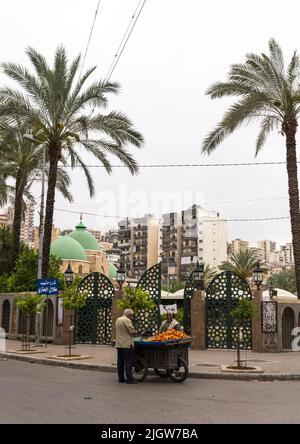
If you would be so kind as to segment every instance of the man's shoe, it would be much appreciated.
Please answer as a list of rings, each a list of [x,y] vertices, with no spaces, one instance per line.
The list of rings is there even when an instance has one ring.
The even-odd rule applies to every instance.
[[[126,383],[126,380],[119,380],[119,383]]]

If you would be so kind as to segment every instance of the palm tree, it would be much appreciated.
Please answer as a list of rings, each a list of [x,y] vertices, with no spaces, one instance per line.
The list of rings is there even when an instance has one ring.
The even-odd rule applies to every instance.
[[[296,134],[300,109],[300,59],[295,51],[286,69],[281,48],[275,40],[271,39],[269,43],[269,55],[263,54],[259,55],[251,53],[246,55],[245,63],[231,65],[227,81],[214,83],[206,92],[212,99],[227,96],[241,97],[231,106],[215,129],[208,134],[203,143],[202,152],[209,154],[230,134],[242,124],[259,120],[261,126],[256,142],[256,156],[266,141],[268,134],[279,127],[281,134],[285,137],[286,153],[286,164],[287,168],[291,226],[295,263],[297,292],[300,299],[300,226],[299,197],[297,173],[296,144]]]
[[[142,146],[143,136],[133,128],[133,124],[123,113],[112,111],[106,114],[101,114],[98,109],[107,107],[107,93],[117,94],[120,88],[119,84],[114,82],[96,81],[84,89],[85,84],[97,67],[90,68],[75,82],[75,78],[78,73],[80,64],[80,56],[76,57],[69,66],[66,50],[61,45],[55,52],[54,68],[50,68],[45,58],[33,48],[27,48],[26,53],[36,73],[31,74],[27,69],[13,63],[3,63],[2,67],[6,75],[17,82],[24,92],[6,87],[0,90],[0,118],[9,119],[10,116],[17,116],[28,123],[32,127],[34,136],[45,143],[47,147],[50,167],[47,193],[43,251],[43,277],[47,276],[49,259],[56,184],[59,162],[65,163],[68,158],[72,166],[81,166],[87,178],[90,195],[94,195],[94,187],[93,180],[88,169],[83,160],[80,150],[92,154],[107,171],[111,174],[112,166],[106,154],[114,155],[127,166],[132,174],[138,173],[138,165],[126,148],[127,144],[132,144],[138,148]]]
[[[42,156],[42,148],[33,146],[28,141],[24,139],[24,135],[28,130],[20,125],[18,127],[12,126],[2,131],[0,142],[0,155],[2,162],[0,168],[0,184],[2,184],[2,204],[6,203],[9,199],[13,204],[14,209],[13,216],[13,227],[12,259],[13,267],[16,265],[20,250],[20,240],[22,215],[26,209],[26,204],[35,202],[30,192],[31,187],[35,181],[41,179],[41,167],[40,160]],[[60,170],[58,174],[57,187],[68,201],[72,202],[72,197],[68,190],[70,183],[69,177],[64,170]],[[16,182],[13,187],[7,184],[8,179],[12,179]]]
[[[257,259],[254,258],[251,250],[247,249],[243,250],[239,250],[235,255],[234,252],[231,256],[231,261],[223,261],[219,267],[220,270],[225,271],[231,271],[235,273],[243,279],[248,279],[252,277],[253,271],[257,264]]]

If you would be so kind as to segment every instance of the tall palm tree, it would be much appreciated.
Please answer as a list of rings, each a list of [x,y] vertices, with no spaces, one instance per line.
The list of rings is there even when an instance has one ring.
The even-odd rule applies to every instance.
[[[223,261],[219,267],[220,270],[225,271],[231,271],[235,273],[243,279],[247,280],[252,277],[253,271],[256,267],[257,263],[257,259],[254,258],[251,250],[247,249],[243,250],[240,250],[236,253],[231,255],[231,261]]]
[[[2,205],[10,200],[14,206],[13,219],[13,227],[12,258],[13,268],[16,264],[20,250],[20,242],[22,215],[26,209],[26,203],[33,203],[34,199],[30,192],[31,187],[35,181],[41,179],[41,166],[42,148],[39,146],[34,146],[25,139],[24,134],[29,130],[19,124],[18,127],[12,126],[0,132],[0,157],[2,161],[0,168],[0,183],[3,189],[2,196]],[[57,187],[68,201],[72,202],[72,197],[68,189],[70,185],[70,180],[65,171],[60,170],[58,174]],[[14,186],[9,186],[7,182],[11,178],[15,182]]]
[[[202,152],[209,154],[230,134],[242,124],[259,121],[261,126],[256,142],[256,156],[266,141],[268,135],[272,130],[279,129],[281,134],[285,137],[286,153],[286,163],[288,178],[288,186],[290,210],[291,228],[295,261],[296,279],[298,298],[300,298],[300,221],[296,150],[296,134],[300,110],[300,59],[295,51],[289,64],[285,66],[282,50],[275,40],[271,39],[269,43],[269,55],[263,54],[247,54],[245,63],[231,65],[227,81],[214,83],[206,92],[212,99],[227,96],[240,97],[240,99],[231,106],[215,129],[208,134],[203,143]]]
[[[137,147],[141,147],[143,142],[143,136],[133,128],[133,124],[123,113],[112,111],[104,115],[97,110],[108,106],[107,93],[118,94],[120,87],[118,83],[112,82],[96,81],[85,87],[96,67],[87,70],[79,79],[75,79],[78,73],[80,64],[80,56],[76,57],[69,65],[65,47],[59,46],[55,53],[53,69],[49,66],[45,58],[33,48],[27,48],[26,53],[34,69],[34,75],[25,68],[13,63],[3,63],[2,67],[6,75],[17,82],[24,92],[6,87],[0,90],[0,118],[7,119],[13,115],[25,120],[32,126],[34,136],[45,143],[47,147],[50,167],[47,193],[43,251],[43,277],[47,276],[48,269],[55,196],[55,188],[59,163],[69,161],[73,167],[77,165],[82,167],[86,175],[91,196],[94,196],[94,185],[90,173],[81,156],[82,151],[92,154],[107,171],[111,174],[112,167],[107,155],[114,155],[129,168],[130,172],[134,174],[138,172],[138,165],[126,148],[127,144],[132,144]],[[91,108],[96,111],[91,113]]]

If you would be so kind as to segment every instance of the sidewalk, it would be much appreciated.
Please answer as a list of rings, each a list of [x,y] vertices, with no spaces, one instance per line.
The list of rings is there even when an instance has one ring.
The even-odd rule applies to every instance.
[[[207,351],[189,350],[189,369],[190,377],[199,378],[251,380],[300,380],[300,352],[272,353],[254,353],[250,351],[242,352],[241,358],[247,360],[249,366],[259,366],[263,370],[262,374],[221,373],[220,365],[233,365],[237,353],[233,350],[205,350]],[[116,351],[112,346],[89,345],[78,344],[72,349],[72,353],[80,355],[89,355],[91,358],[83,360],[61,361],[49,358],[50,356],[67,354],[66,346],[48,344],[47,349],[45,346],[36,348],[42,353],[22,354],[10,353],[14,350],[20,350],[22,344],[18,341],[9,341],[6,341],[6,352],[0,352],[0,358],[14,359],[34,363],[61,366],[87,370],[116,372]]]

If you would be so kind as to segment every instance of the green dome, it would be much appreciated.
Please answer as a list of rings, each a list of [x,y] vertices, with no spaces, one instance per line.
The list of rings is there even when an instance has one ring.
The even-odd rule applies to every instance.
[[[66,235],[59,238],[51,243],[50,254],[55,255],[62,259],[69,260],[87,261],[87,257],[83,248],[80,243],[73,239],[67,235]]]
[[[89,250],[100,251],[100,248],[99,244],[94,236],[94,235],[89,232],[84,224],[80,221],[81,222],[77,225],[75,230],[69,234],[70,237],[74,239],[80,243],[84,250]]]
[[[112,280],[116,278],[117,276],[117,269],[114,265],[114,264],[110,262],[109,265],[109,279]]]

